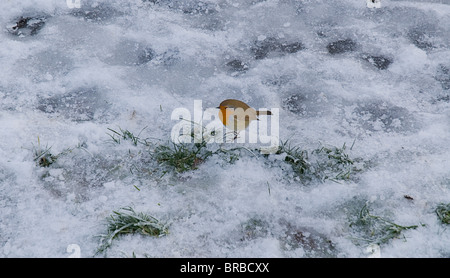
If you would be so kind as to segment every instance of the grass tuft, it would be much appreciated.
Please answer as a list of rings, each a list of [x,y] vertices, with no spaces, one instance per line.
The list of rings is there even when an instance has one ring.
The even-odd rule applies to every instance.
[[[137,135],[130,131],[119,127],[118,131],[108,127],[109,132],[108,134],[113,143],[120,145],[125,141],[130,141],[132,145],[142,147],[149,147],[144,150],[138,149],[137,153],[128,150],[128,158],[132,159],[130,169],[132,175],[134,172],[152,174],[159,173],[161,169],[162,175],[158,178],[160,179],[167,173],[173,171],[177,173],[181,173],[196,169],[209,158],[216,154],[228,163],[233,163],[240,158],[238,152],[241,148],[228,149],[218,148],[217,144],[210,144],[207,140],[203,140],[199,143],[187,143],[179,142],[177,143],[169,141],[167,143],[157,142],[153,142],[148,138],[144,139],[140,138],[141,132]],[[205,128],[202,127],[201,131],[208,136],[214,136],[213,132],[208,133]],[[194,129],[187,135],[194,139],[196,135]],[[151,165],[153,161],[158,165]],[[156,166],[150,170],[149,166]]]
[[[353,166],[354,162],[347,153],[345,144],[341,147],[329,147],[323,146],[310,152],[304,150],[297,146],[293,146],[286,141],[281,143],[276,154],[285,154],[284,161],[290,165],[295,174],[299,177],[302,182],[317,180],[323,181],[328,179],[333,181],[346,180],[350,179],[352,173],[357,169]]]
[[[159,164],[162,165],[168,166],[174,169],[175,171],[180,173],[195,169],[209,157],[214,153],[206,148],[206,142],[198,143],[181,143],[177,144],[172,142],[172,144],[164,145],[158,145],[154,150],[153,155]]]
[[[385,218],[371,214],[367,202],[358,213],[356,221],[350,222],[350,227],[354,229],[363,234],[363,237],[353,238],[357,243],[364,242],[368,244],[378,244],[378,245],[386,243],[392,239],[400,237],[404,231],[417,228],[417,225],[405,226],[400,225],[385,219]]]
[[[63,155],[65,155],[73,151],[75,149],[73,148],[68,148],[56,155],[52,154],[50,150],[52,149],[47,145],[44,147],[42,147],[40,143],[40,139],[38,136],[38,145],[36,146],[33,145],[33,150],[32,148],[33,155],[33,159],[39,167],[49,167],[56,162],[59,157]],[[76,148],[84,149],[80,144]]]
[[[346,152],[346,147],[345,142],[342,147],[339,148],[334,146],[328,147],[323,146],[313,151],[313,153],[317,155],[317,160],[315,172],[318,177],[322,180],[329,179],[334,180],[332,181],[346,180],[350,179],[351,174],[354,170],[353,166],[354,162]]]
[[[48,167],[54,163],[57,159],[57,156],[53,155],[50,151],[51,147],[47,147],[49,146],[47,145],[43,148],[40,143],[40,139],[38,136],[38,145],[36,146],[33,145],[33,159],[37,164],[39,166],[44,167]]]
[[[101,236],[101,244],[96,253],[102,253],[112,244],[112,240],[117,238],[122,235],[131,234],[139,234],[149,236],[160,237],[168,234],[168,228],[157,219],[147,214],[141,212],[139,213],[135,212],[133,208],[129,207],[125,207],[113,212],[114,213],[107,218],[107,234]]]
[[[435,210],[436,214],[437,214],[438,218],[442,224],[450,224],[450,203],[446,204],[443,203],[439,204]]]
[[[275,154],[286,154],[284,161],[289,164],[290,164],[295,174],[297,174],[300,178],[305,179],[303,178],[309,179],[312,174],[312,170],[311,163],[307,160],[309,160],[308,155],[308,151],[300,149],[301,148],[297,146],[293,146],[287,141],[281,143],[278,150]]]
[[[114,130],[110,128],[107,129],[112,132],[112,134],[108,133],[107,133],[111,138],[111,140],[115,143],[120,144],[123,140],[127,141],[131,141],[131,143],[135,146],[139,145],[137,144],[149,145],[148,140],[149,139],[143,139],[139,137],[142,132],[146,127],[141,130],[138,135],[136,135],[132,132],[128,130],[123,130],[123,129],[119,127],[119,131]]]

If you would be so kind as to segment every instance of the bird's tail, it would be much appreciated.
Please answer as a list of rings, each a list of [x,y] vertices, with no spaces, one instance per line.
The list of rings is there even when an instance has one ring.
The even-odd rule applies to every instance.
[[[258,116],[261,115],[272,115],[271,111],[256,111],[256,112]]]

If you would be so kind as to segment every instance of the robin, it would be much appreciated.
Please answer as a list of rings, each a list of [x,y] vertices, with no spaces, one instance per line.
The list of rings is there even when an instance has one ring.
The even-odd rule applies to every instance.
[[[236,137],[238,131],[245,130],[249,125],[251,121],[255,120],[259,120],[257,116],[262,115],[269,115],[273,114],[269,111],[258,111],[241,101],[233,99],[228,99],[221,102],[218,108],[220,109],[219,113],[219,117],[224,126],[234,131]]]

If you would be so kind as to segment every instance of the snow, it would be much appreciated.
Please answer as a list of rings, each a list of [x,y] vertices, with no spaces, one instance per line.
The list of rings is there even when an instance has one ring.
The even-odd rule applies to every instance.
[[[2,0],[0,4],[0,248],[0,257],[138,256],[157,257],[444,257],[450,256],[450,232],[438,220],[434,211],[437,204],[450,202],[450,5],[445,1],[382,1],[380,9],[368,9],[364,0],[317,1],[271,0],[252,1],[240,0],[80,1],[82,9],[70,8],[64,0]],[[345,143],[351,157],[361,159],[359,172],[352,179],[343,181],[317,180],[305,185],[295,178],[291,168],[274,154],[267,159],[244,150],[238,160],[231,164],[213,155],[195,170],[180,174],[168,173],[161,178],[132,171],[134,165],[152,168],[157,163],[141,153],[145,150],[126,141],[119,145],[112,142],[108,128],[129,130],[153,142],[168,142],[175,121],[171,120],[171,111],[181,107],[193,111],[195,100],[202,100],[203,109],[214,107],[227,98],[239,99],[255,107],[280,108],[280,138],[309,151],[324,145],[341,146]],[[131,234],[115,240],[105,254],[95,254],[99,244],[98,235],[105,233],[105,219],[115,211],[128,206],[149,214],[169,224],[169,235],[157,238]],[[402,236],[382,245],[358,245],[352,240],[351,215],[367,201],[374,213],[401,225],[418,225],[417,229],[404,231]],[[42,148],[50,147],[52,155],[70,150],[49,167],[39,167],[33,159],[33,150],[39,143]],[[18,33],[11,31],[21,17],[31,17],[28,30]],[[341,40],[351,44],[338,53],[329,53],[326,45]],[[287,54],[280,45],[300,42],[305,48]],[[392,61],[383,68],[377,61]],[[256,58],[254,48],[261,48]],[[233,65],[245,65],[237,70]]]

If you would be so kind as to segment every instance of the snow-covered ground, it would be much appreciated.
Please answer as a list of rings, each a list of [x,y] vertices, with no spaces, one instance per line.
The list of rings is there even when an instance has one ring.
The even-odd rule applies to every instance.
[[[364,0],[230,0],[80,1],[82,8],[69,7],[65,0],[0,0],[0,257],[69,257],[75,245],[81,256],[129,257],[133,255],[152,257],[351,257],[450,257],[450,230],[438,220],[435,210],[438,203],[450,203],[450,6],[443,1],[382,1],[381,9],[368,9]],[[213,156],[198,165],[198,169],[179,174],[172,171],[152,173],[157,164],[142,143],[135,146],[125,139],[120,145],[113,142],[110,130],[129,130],[150,142],[168,142],[175,121],[171,120],[172,110],[182,107],[193,110],[194,100],[202,100],[203,108],[214,107],[227,98],[241,99],[254,107],[280,108],[280,139],[310,152],[322,146],[347,146],[346,152],[358,165],[358,171],[345,180],[315,179],[305,184],[294,175],[292,168],[273,155],[266,158],[244,150],[235,163],[225,163],[219,156]],[[106,233],[105,219],[115,211],[129,206],[153,216],[168,224],[170,234],[156,238],[136,234],[119,237],[104,253],[95,255],[99,244],[98,235]],[[368,254],[367,243],[355,242],[355,238],[368,235],[351,224],[366,203],[371,213],[403,226],[418,225],[415,229],[404,230],[398,237],[379,245],[379,253]],[[34,161],[33,154],[39,147],[59,156],[48,168]]]

